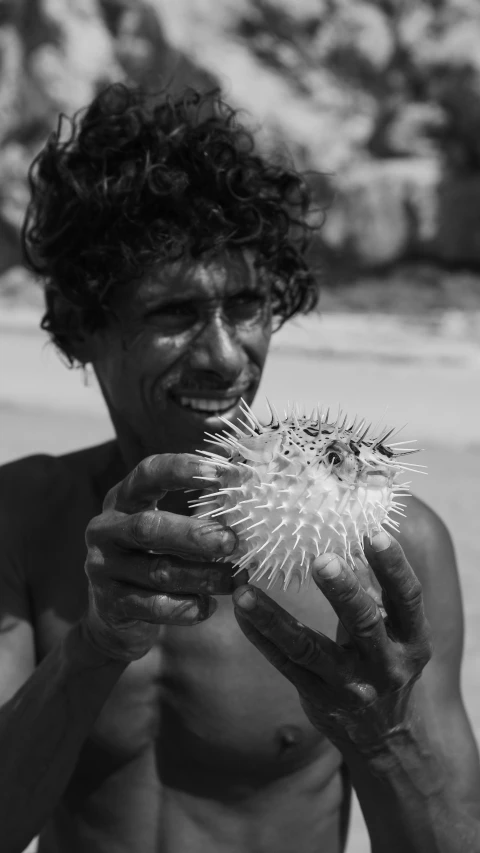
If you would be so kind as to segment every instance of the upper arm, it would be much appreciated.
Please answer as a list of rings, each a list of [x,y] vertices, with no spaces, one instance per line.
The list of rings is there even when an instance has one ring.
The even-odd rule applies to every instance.
[[[35,644],[27,576],[29,528],[28,493],[34,489],[36,469],[26,466],[27,460],[20,461],[0,468],[0,707],[11,698],[29,677],[35,666]]]
[[[416,696],[424,708],[429,722],[429,733],[449,769],[451,781],[460,799],[480,816],[480,765],[477,746],[461,695],[460,680],[464,633],[463,607],[458,573],[452,540],[444,524],[435,513],[418,500],[411,499],[408,506],[407,518],[402,525],[402,533],[397,537],[412,567],[422,583],[425,611],[432,632],[433,654],[415,688]]]
[[[0,707],[14,695],[31,674],[35,665],[35,651],[33,630],[28,599],[24,585],[16,570],[15,564],[5,554],[2,541],[0,544]]]

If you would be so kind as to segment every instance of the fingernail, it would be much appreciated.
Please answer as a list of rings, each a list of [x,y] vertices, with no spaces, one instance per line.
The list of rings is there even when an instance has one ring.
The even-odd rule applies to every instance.
[[[237,538],[234,532],[230,530],[225,530],[220,537],[221,548],[224,554],[231,555],[235,549],[237,544]]]
[[[325,554],[314,560],[313,571],[321,579],[329,578],[337,576],[342,572],[342,566],[337,556],[333,554]]]
[[[220,473],[218,467],[212,463],[206,462],[201,462],[198,469],[200,477],[209,479],[213,478],[217,479]]]
[[[234,594],[234,603],[242,609],[247,610],[251,610],[255,607],[257,599],[256,598],[256,594],[254,590],[250,588],[246,589],[238,595]]]
[[[191,601],[190,607],[197,609],[197,617],[199,621],[207,619],[217,610],[217,601],[213,597],[206,595],[199,595]]]
[[[373,548],[376,552],[380,552],[386,550],[390,545],[392,540],[389,534],[386,531],[382,530],[374,536],[371,543]]]

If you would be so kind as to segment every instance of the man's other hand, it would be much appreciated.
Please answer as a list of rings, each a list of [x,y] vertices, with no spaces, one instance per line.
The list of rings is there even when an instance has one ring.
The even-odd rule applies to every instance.
[[[382,530],[374,537],[368,553],[371,566],[382,591],[383,607],[363,586],[356,572],[336,555],[326,554],[314,561],[312,571],[314,580],[337,614],[345,642],[335,642],[321,633],[307,628],[268,597],[262,590],[248,586],[239,587],[234,594],[237,620],[243,632],[268,660],[296,686],[304,709],[311,722],[341,749],[349,745],[360,751],[369,751],[408,723],[411,711],[409,701],[412,688],[432,654],[429,626],[424,613],[421,586],[398,543]]]

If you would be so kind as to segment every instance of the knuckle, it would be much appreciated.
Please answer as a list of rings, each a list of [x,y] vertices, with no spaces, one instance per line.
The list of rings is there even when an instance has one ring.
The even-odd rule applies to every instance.
[[[172,565],[170,561],[167,557],[160,557],[156,559],[150,574],[151,579],[158,587],[167,587],[171,580],[171,575]]]
[[[399,662],[397,662],[390,667],[388,674],[388,681],[391,689],[395,691],[399,690],[411,682],[412,678],[412,673],[406,670],[405,666]]]
[[[166,599],[164,595],[152,595],[148,600],[148,610],[152,620],[157,620],[162,618],[165,607]]]
[[[131,517],[131,534],[133,542],[141,548],[149,547],[153,544],[160,525],[160,513],[146,511],[137,514]]]
[[[108,490],[103,501],[103,510],[109,509],[115,505],[117,499],[118,493],[122,485],[121,483],[117,483],[117,484]]]
[[[111,584],[93,583],[90,588],[89,592],[89,596],[97,613],[103,617],[107,614],[114,615],[118,597],[113,593],[115,592]]]
[[[434,643],[432,630],[428,622],[426,622],[425,633],[424,641],[423,646],[425,661],[426,664],[433,656],[435,648]]]
[[[292,668],[293,670],[292,664],[294,665],[301,666],[300,662],[295,660],[291,657],[289,658],[277,649],[271,649],[268,654],[268,659],[283,676],[287,678],[291,678]]]
[[[125,591],[120,583],[113,581],[104,588],[104,610],[108,612],[114,619],[125,621],[137,620],[145,610],[144,599],[142,592],[132,587]]]
[[[359,710],[373,704],[378,697],[377,688],[372,684],[364,683],[359,683],[354,680],[354,681],[348,684],[347,691],[350,706],[355,710]]]
[[[351,582],[345,583],[338,587],[335,593],[335,597],[338,602],[342,604],[348,604],[353,603],[364,594],[361,585],[356,578],[354,583]]]
[[[264,631],[267,636],[275,636],[281,629],[281,625],[279,617],[275,610],[268,610],[263,612],[259,621],[262,631]]]
[[[419,670],[422,670],[432,658],[434,653],[434,645],[430,631],[426,631],[420,642],[416,644],[415,648],[411,652],[411,656],[415,664]]]
[[[158,454],[153,454],[143,459],[136,467],[132,473],[133,478],[142,482],[149,479],[157,466]]]
[[[391,536],[391,543],[388,550],[380,553],[380,557],[383,553],[384,568],[390,577],[394,578],[402,576],[408,566],[405,556],[398,543]],[[375,552],[378,558],[379,552]]]
[[[299,665],[306,667],[312,666],[318,658],[318,651],[313,637],[308,634],[301,634],[294,645],[290,657],[293,662]]]
[[[423,603],[423,589],[419,580],[416,578],[407,584],[403,592],[403,597],[405,602],[411,607],[420,607]]]
[[[108,595],[104,592],[98,602],[99,608],[103,611],[107,611],[111,617],[119,618],[123,618],[126,616],[128,607],[128,598],[112,594],[113,590],[109,589]]]
[[[383,624],[383,617],[378,607],[372,608],[374,607],[364,606],[362,610],[355,616],[355,632],[365,637],[368,637],[376,634],[378,627]]]
[[[159,457],[156,455],[151,455],[141,460],[124,480],[121,485],[121,494],[125,499],[132,491],[140,494],[152,478],[155,465],[155,460]]]
[[[99,515],[92,518],[88,524],[85,531],[85,540],[87,547],[94,546],[104,525],[104,519],[103,515]]]
[[[188,467],[188,459],[185,454],[179,453],[170,453],[166,457],[170,467],[181,473],[184,473]]]
[[[128,597],[122,598],[114,598],[108,602],[108,614],[111,619],[123,623],[129,623],[138,619],[141,608],[139,602],[132,597]]]
[[[97,545],[93,545],[88,548],[86,563],[85,564],[85,570],[88,576],[93,575],[105,568],[105,557],[102,550]]]

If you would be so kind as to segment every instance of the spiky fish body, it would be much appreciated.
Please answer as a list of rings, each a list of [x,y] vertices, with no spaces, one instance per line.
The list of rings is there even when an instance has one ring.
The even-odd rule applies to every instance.
[[[415,451],[385,443],[395,430],[384,430],[374,435],[362,420],[348,423],[347,416],[330,419],[329,413],[318,410],[309,417],[299,415],[295,406],[281,421],[272,409],[271,423],[263,427],[244,402],[242,429],[224,421],[229,429],[210,437],[210,442],[217,446],[219,452],[199,451],[223,466],[222,487],[216,492],[208,489],[194,505],[207,510],[199,514],[222,520],[237,532],[240,544],[233,557],[238,570],[249,568],[251,583],[266,578],[270,586],[281,576],[285,590],[296,574],[302,585],[308,579],[313,559],[326,551],[338,553],[354,566],[354,555],[363,552],[363,539],[385,524],[396,530],[399,524],[391,518],[393,512],[402,515],[404,505],[397,499],[407,493],[408,483],[398,483],[399,474],[418,468],[398,459]]]

